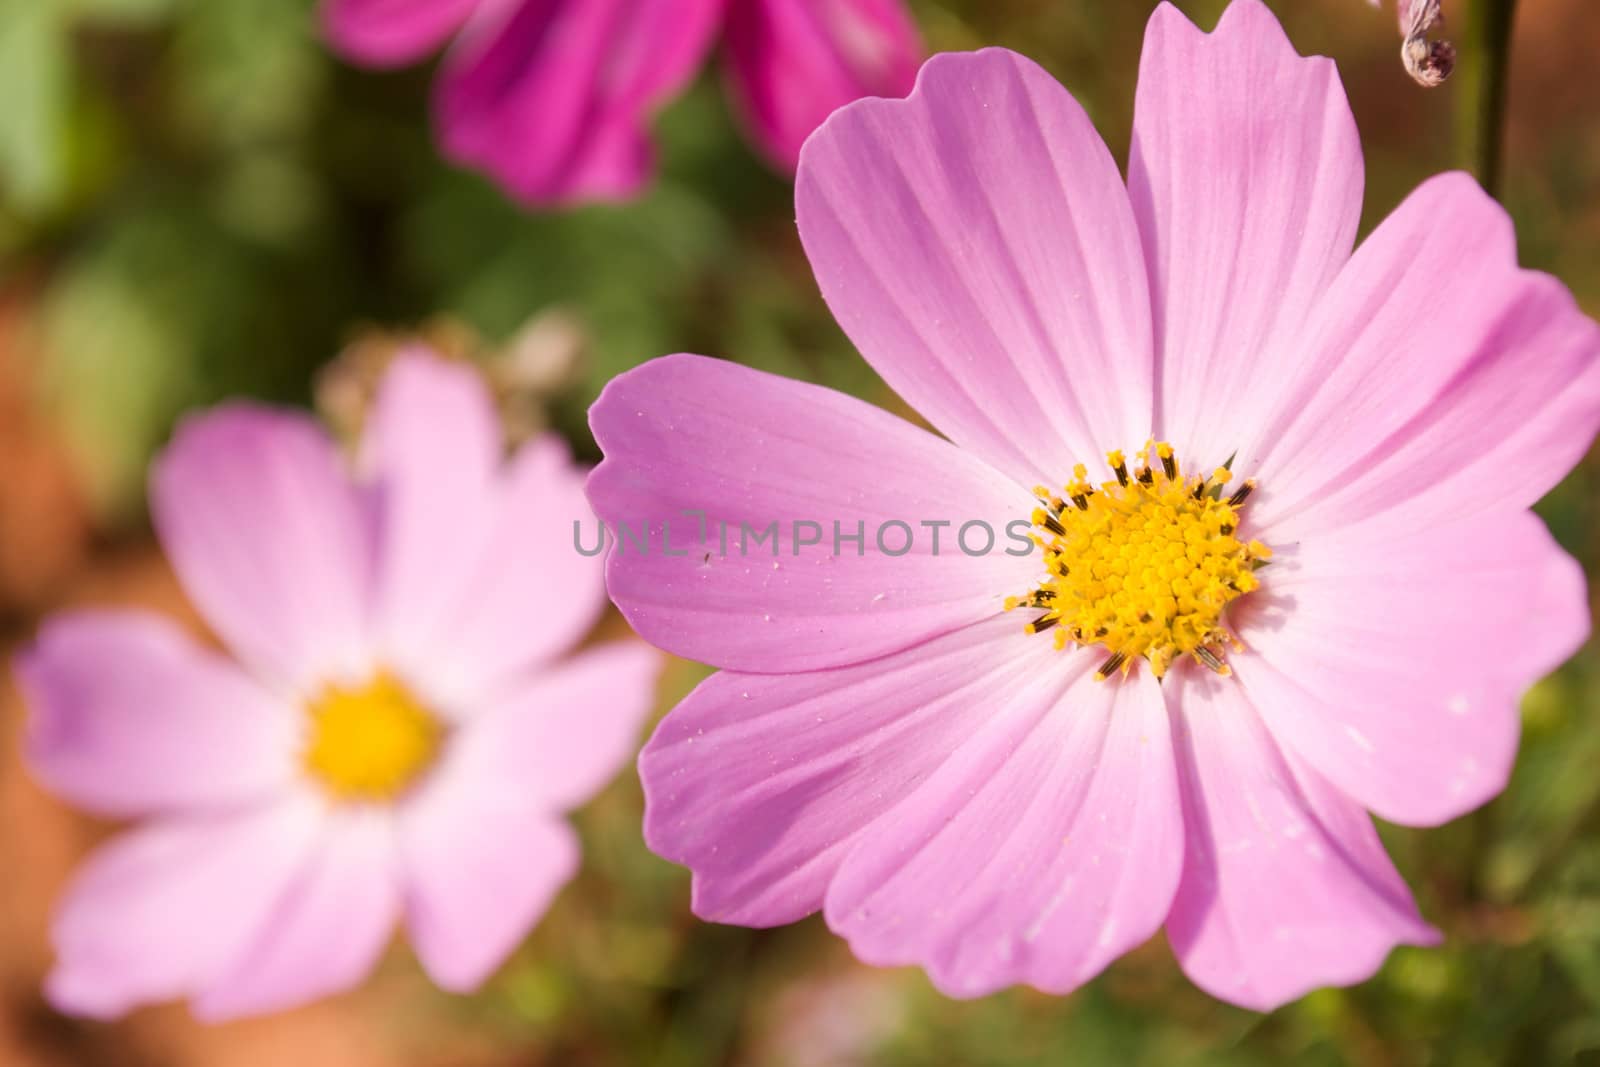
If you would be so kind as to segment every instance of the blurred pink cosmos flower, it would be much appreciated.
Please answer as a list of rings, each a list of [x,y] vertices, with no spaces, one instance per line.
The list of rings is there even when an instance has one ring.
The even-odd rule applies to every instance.
[[[580,474],[557,439],[536,439],[503,463],[500,429],[487,391],[470,371],[417,353],[400,359],[384,379],[363,443],[360,476],[352,477],[332,442],[309,417],[239,404],[185,422],[155,469],[151,503],[160,536],[186,590],[239,662],[213,654],[162,618],[138,612],[86,611],[51,620],[16,667],[34,714],[27,758],[38,776],[60,794],[97,813],[146,821],[94,854],[67,893],[53,929],[59,960],[46,991],[64,1011],[109,1018],[148,1002],[187,997],[206,1021],[275,1010],[348,988],[365,978],[403,916],[419,959],[439,986],[462,991],[478,985],[519,941],[578,865],[578,843],[561,815],[599,789],[626,760],[650,700],[660,654],[638,642],[606,644],[557,661],[591,626],[604,603],[601,573],[570,548],[572,520],[586,514]]]
[[[534,204],[625,198],[638,192],[653,168],[647,126],[653,112],[688,84],[722,30],[730,89],[754,140],[773,165],[792,172],[805,137],[835,108],[864,95],[903,95],[910,88],[921,54],[916,28],[899,0],[323,0],[325,32],[338,50],[356,62],[380,66],[414,63],[454,37],[437,90],[437,118],[445,154],[494,177],[512,196]]]
[[[1353,252],[1364,181],[1358,134],[1332,61],[1299,57],[1259,0],[1235,0],[1209,35],[1164,3],[1146,31],[1127,183],[1079,104],[1038,66],[1003,49],[933,57],[907,100],[858,102],[833,115],[805,145],[796,185],[799,230],[825,299],[864,357],[947,441],[848,396],[693,355],[657,359],[613,381],[590,414],[606,458],[589,478],[589,500],[607,522],[666,524],[688,558],[614,548],[607,589],[643,637],[721,668],[666,718],[641,755],[649,846],[694,871],[693,910],[706,919],[761,927],[818,911],[867,963],[924,966],[940,990],[968,997],[1020,982],[1069,991],[1162,927],[1191,980],[1220,998],[1258,1009],[1370,975],[1395,943],[1434,943],[1366,813],[1409,825],[1436,825],[1480,804],[1504,787],[1518,738],[1518,696],[1582,643],[1589,627],[1582,574],[1527,509],[1583,455],[1600,421],[1600,332],[1554,278],[1518,268],[1507,214],[1461,173],[1428,180]],[[956,526],[1024,516],[1045,555],[955,551]],[[908,554],[886,559],[871,531],[888,522],[952,522],[938,555],[924,529]],[[717,530],[776,521],[781,556],[721,554]],[[850,541],[792,550],[802,520],[840,523]],[[696,544],[681,509],[703,510],[708,540]]]

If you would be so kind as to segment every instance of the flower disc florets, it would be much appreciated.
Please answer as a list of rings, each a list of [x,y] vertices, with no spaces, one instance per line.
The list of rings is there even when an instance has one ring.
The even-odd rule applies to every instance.
[[[396,677],[381,671],[367,683],[358,687],[329,686],[309,708],[311,731],[303,756],[306,768],[331,794],[344,800],[375,803],[392,801],[413,784],[436,759],[444,736],[439,720]]]
[[[1237,538],[1240,509],[1255,486],[1249,480],[1227,498],[1222,493],[1232,473],[1224,466],[1207,476],[1183,476],[1171,445],[1151,442],[1137,454],[1138,470],[1131,474],[1120,451],[1106,457],[1116,479],[1092,486],[1081,464],[1059,498],[1039,487],[1040,506],[1032,514],[1048,575],[1029,596],[1008,598],[1005,607],[1045,609],[1027,628],[1030,634],[1056,628],[1055,644],[1103,645],[1110,654],[1097,673],[1102,679],[1119,670],[1125,674],[1137,657],[1144,656],[1159,679],[1176,658],[1188,654],[1218,674],[1230,674],[1223,653],[1238,640],[1222,625],[1226,605],[1260,586],[1254,572],[1272,553],[1264,544]]]

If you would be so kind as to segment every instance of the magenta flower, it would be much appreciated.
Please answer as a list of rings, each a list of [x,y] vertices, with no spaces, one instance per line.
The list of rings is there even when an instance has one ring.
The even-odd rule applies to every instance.
[[[799,230],[825,299],[862,354],[946,440],[850,397],[699,356],[672,355],[616,378],[590,413],[606,458],[589,478],[589,501],[609,524],[650,530],[656,552],[621,541],[608,559],[608,592],[648,641],[722,668],[669,715],[641,755],[648,844],[694,872],[693,910],[708,920],[768,927],[820,911],[864,962],[921,965],[947,994],[973,997],[1018,982],[1069,991],[1162,927],[1190,978],[1218,997],[1259,1009],[1370,975],[1395,943],[1434,943],[1366,813],[1409,825],[1438,824],[1501,790],[1515,755],[1519,694],[1578,647],[1589,628],[1581,572],[1527,509],[1580,458],[1600,422],[1600,332],[1554,278],[1518,268],[1508,216],[1464,174],[1427,181],[1353,252],[1364,174],[1357,132],[1332,61],[1298,56],[1265,5],[1235,0],[1209,36],[1163,4],[1147,28],[1126,184],[1080,105],[1039,67],[1005,50],[935,56],[907,100],[858,102],[834,114],[805,145],[796,186]],[[1027,557],[984,544],[1009,519],[1039,539]],[[744,539],[776,523],[777,556]]]
[[[205,1021],[272,1011],[349,988],[367,975],[403,917],[424,968],[446,990],[473,989],[506,957],[578,866],[578,842],[561,815],[599,789],[626,760],[652,693],[659,655],[639,642],[609,643],[557,661],[590,627],[605,602],[600,572],[571,549],[572,520],[586,514],[579,473],[557,439],[534,440],[502,463],[500,429],[487,391],[470,371],[418,354],[401,357],[385,378],[363,442],[362,475],[352,478],[333,443],[307,416],[235,404],[185,422],[154,470],[151,505],[161,539],[187,592],[239,662],[206,650],[165,619],[141,612],[86,611],[51,620],[16,668],[34,715],[26,754],[35,773],[55,791],[95,813],[146,820],[93,855],[66,895],[53,929],[59,962],[46,987],[51,1001],[67,1012],[111,1018],[143,1003],[186,997]]]
[[[380,67],[415,62],[454,38],[437,90],[436,112],[444,152],[457,163],[483,170],[519,200],[534,204],[618,199],[637,194],[654,167],[647,129],[652,114],[691,80],[722,29],[730,90],[752,138],[773,165],[792,172],[806,136],[837,107],[863,96],[900,96],[910,88],[922,52],[916,28],[899,0],[336,0],[323,0],[325,32],[338,50],[353,61]]]

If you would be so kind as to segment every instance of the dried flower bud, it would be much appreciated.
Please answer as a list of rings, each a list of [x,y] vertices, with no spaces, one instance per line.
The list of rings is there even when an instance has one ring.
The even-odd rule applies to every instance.
[[[1448,41],[1429,41],[1426,36],[1430,30],[1443,22],[1440,0],[1399,0],[1399,24],[1403,39],[1401,52],[1402,62],[1406,70],[1417,83],[1426,87],[1433,87],[1442,83],[1453,70],[1456,54],[1453,44]]]
[[[319,372],[313,393],[318,411],[341,439],[353,447],[360,437],[365,418],[378,384],[395,356],[420,345],[443,359],[471,364],[489,384],[501,413],[507,444],[513,446],[549,428],[548,409],[553,400],[579,382],[588,345],[588,331],[574,314],[558,307],[538,312],[524,324],[505,346],[493,350],[468,324],[449,317],[437,317],[410,331],[365,330]]]

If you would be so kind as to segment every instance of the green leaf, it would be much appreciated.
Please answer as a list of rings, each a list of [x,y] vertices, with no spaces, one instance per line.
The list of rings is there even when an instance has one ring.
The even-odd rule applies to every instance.
[[[175,6],[175,0],[62,0],[73,17],[97,22],[124,25],[140,25],[158,21],[171,14]]]
[[[63,10],[51,0],[0,0],[0,131],[0,190],[11,204],[24,214],[38,214],[53,205],[64,187],[67,158],[64,126],[69,97],[71,64]]]

